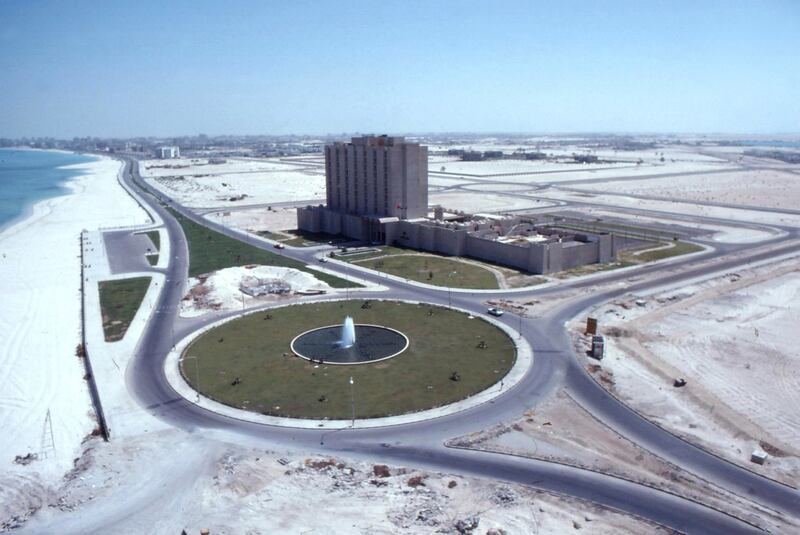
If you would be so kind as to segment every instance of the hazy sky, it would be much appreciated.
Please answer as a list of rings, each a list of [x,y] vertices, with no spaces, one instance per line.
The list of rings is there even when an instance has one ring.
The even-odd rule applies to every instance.
[[[130,1],[95,2],[0,0],[0,136],[111,136],[209,134],[484,131],[489,132],[695,132],[800,133],[800,0],[652,1],[380,1]]]

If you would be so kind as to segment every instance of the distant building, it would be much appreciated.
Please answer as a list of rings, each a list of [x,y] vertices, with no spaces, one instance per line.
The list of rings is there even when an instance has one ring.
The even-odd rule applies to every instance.
[[[180,157],[180,151],[179,147],[175,146],[164,146],[156,149],[156,157],[160,159],[172,159]]]

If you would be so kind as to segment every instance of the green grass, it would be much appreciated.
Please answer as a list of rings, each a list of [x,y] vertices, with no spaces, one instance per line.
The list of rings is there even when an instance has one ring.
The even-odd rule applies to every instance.
[[[356,262],[361,266],[420,282],[445,287],[475,289],[496,289],[500,287],[493,272],[477,265],[443,257],[427,255],[398,255],[381,258],[374,258]]]
[[[206,395],[229,405],[271,415],[311,418],[347,419],[351,417],[351,394],[349,378],[353,376],[356,418],[365,418],[408,413],[446,404],[465,398],[498,382],[512,367],[516,358],[514,342],[498,328],[479,318],[470,319],[463,313],[443,308],[394,302],[371,301],[368,309],[362,308],[363,300],[290,306],[259,312],[228,322],[205,333],[188,347],[184,354],[182,365],[184,377]],[[323,326],[341,324],[345,315],[351,315],[356,322],[385,325],[403,332],[410,340],[409,348],[397,357],[371,364],[349,365],[314,365],[303,359],[291,355],[290,344],[294,337],[307,330]],[[450,380],[452,372],[459,372],[460,381]],[[477,347],[482,340],[487,344],[485,350]],[[241,382],[235,386],[231,384],[238,377]]]
[[[328,244],[329,242],[338,243],[344,243],[351,240],[340,235],[329,234],[324,232],[316,233],[306,231],[298,229],[293,229],[286,232],[296,237],[283,241],[284,244],[292,246],[304,246],[308,245],[312,246]]]
[[[109,281],[100,281],[99,286],[99,292],[102,318],[105,340],[110,342],[122,339],[141,304],[151,281],[151,277],[137,277],[139,278],[124,279]]]
[[[336,288],[359,287],[360,285],[337,277],[307,268],[305,264],[278,254],[258,248],[239,240],[228,237],[196,223],[170,209],[171,214],[176,218],[182,227],[188,243],[190,260],[189,273],[192,277],[226,268],[255,264],[293,268],[312,274],[318,279]]]
[[[619,261],[610,263],[598,263],[581,266],[553,274],[556,278],[565,279],[579,276],[652,262],[672,257],[701,251],[703,247],[687,242],[676,241],[672,242],[655,242],[619,253]],[[673,247],[658,249],[670,243],[674,243]]]
[[[255,233],[260,236],[269,239],[274,240],[278,240],[285,239],[285,236],[266,230],[262,230],[264,231],[256,231]]]
[[[609,271],[635,265],[633,262],[619,261],[620,262],[602,263],[598,263],[588,264],[562,271],[553,273],[551,275],[558,279],[567,279],[596,273],[605,271]]]
[[[358,254],[336,255],[337,259],[365,267],[416,281],[443,287],[485,289],[495,289],[499,288],[495,275],[489,270],[476,264],[464,262],[456,258],[451,258],[425,253],[419,253],[412,249],[401,248],[389,246],[381,246],[375,250]],[[456,273],[448,277],[454,270]]]
[[[412,249],[389,246],[374,246],[369,251],[358,253],[346,253],[343,255],[337,252],[336,257],[340,260],[353,263],[370,258],[381,256],[390,256],[402,254],[411,254],[415,253],[420,254],[430,254]]]
[[[159,258],[159,254],[150,254],[145,256],[147,260],[151,266],[156,266],[158,263]]]
[[[646,250],[636,255],[630,254],[627,252],[621,253],[620,257],[630,262],[637,263],[641,263],[652,262],[676,256],[693,253],[703,250],[701,246],[691,243],[678,241],[673,242],[659,243],[649,248],[653,250]],[[673,243],[672,247],[658,249],[662,247],[669,243]]]
[[[148,231],[146,234],[150,239],[154,245],[156,250],[156,251],[160,251],[160,232],[158,231]]]
[[[642,227],[612,223],[585,221],[587,222],[572,222],[555,222],[545,226],[567,229],[580,232],[597,233],[614,233],[623,236],[629,236],[647,240],[656,240],[671,239],[672,235],[664,232]]]

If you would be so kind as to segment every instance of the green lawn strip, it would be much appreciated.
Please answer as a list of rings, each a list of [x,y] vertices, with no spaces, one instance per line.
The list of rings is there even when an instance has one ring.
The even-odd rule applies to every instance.
[[[688,242],[674,241],[676,242],[657,242],[620,252],[618,261],[609,263],[598,263],[590,264],[552,274],[556,278],[565,279],[605,271],[638,265],[663,259],[699,251],[704,248]],[[674,243],[673,247],[658,249],[669,243]],[[632,254],[641,250],[641,254]]]
[[[446,404],[465,398],[498,382],[512,367],[516,357],[513,341],[498,328],[479,318],[470,319],[461,312],[426,305],[373,301],[368,309],[361,308],[363,301],[347,301],[288,306],[252,314],[226,323],[207,332],[190,345],[184,353],[186,357],[181,364],[184,377],[208,396],[229,405],[271,415],[311,418],[347,419],[351,417],[351,394],[349,378],[353,377],[356,418],[365,418],[408,413]],[[307,330],[324,326],[341,324],[346,315],[352,316],[356,323],[385,325],[403,332],[410,340],[409,348],[399,356],[371,364],[347,365],[315,365],[291,354],[290,343],[294,337]],[[451,381],[452,372],[458,372],[460,381]],[[481,341],[486,343],[485,350],[478,347]]]
[[[591,233],[615,233],[621,235],[628,235],[651,240],[661,240],[671,238],[672,235],[665,231],[660,231],[644,227],[640,227],[614,223],[598,222],[587,221],[583,222],[569,221],[557,221],[547,226]]]
[[[622,261],[606,263],[598,263],[588,264],[550,274],[557,279],[565,279],[592,274],[604,271],[608,271],[636,265],[634,262]]]
[[[189,275],[192,277],[226,268],[254,264],[294,268],[311,274],[335,288],[359,287],[359,284],[331,275],[310,269],[303,263],[226,236],[194,222],[170,209],[171,214],[176,218],[183,228],[188,243],[190,259]]]
[[[376,246],[362,253],[346,253],[343,255],[337,251],[336,258],[340,260],[353,263],[370,258],[382,256],[391,256],[401,254],[425,254],[413,249],[390,246]],[[436,255],[430,254],[430,256],[438,256]]]
[[[145,234],[148,236],[155,247],[156,251],[160,251],[160,232],[158,231],[149,231]]]
[[[105,340],[110,342],[122,339],[141,304],[151,281],[151,277],[139,277],[133,278],[99,282],[99,292],[102,318]]]
[[[487,269],[477,265],[447,258],[429,255],[418,255],[410,254],[406,256],[391,256],[360,261],[357,265],[416,281],[443,287],[480,289],[498,289],[499,287],[495,274]]]
[[[527,275],[521,274],[523,275],[506,276],[506,282],[510,288],[517,288],[534,286],[546,283],[549,279],[539,276]]]
[[[156,266],[158,263],[159,258],[159,254],[150,254],[145,256],[151,266]]]
[[[284,235],[271,232],[272,231],[265,230],[261,231],[254,232],[259,236],[263,237],[267,239],[276,240],[282,240],[286,238]]]
[[[297,229],[285,231],[289,234],[296,237],[283,241],[284,244],[292,246],[301,246],[308,245],[312,246],[328,244],[330,241],[334,244],[343,243],[351,240],[340,235],[329,234],[324,232],[316,233]]]
[[[676,256],[693,253],[703,250],[701,246],[691,243],[678,241],[672,242],[662,242],[649,248],[653,250],[646,250],[635,255],[622,253],[621,258],[624,254],[626,260],[636,263],[644,263],[657,261]],[[669,243],[673,243],[673,247],[663,247]]]

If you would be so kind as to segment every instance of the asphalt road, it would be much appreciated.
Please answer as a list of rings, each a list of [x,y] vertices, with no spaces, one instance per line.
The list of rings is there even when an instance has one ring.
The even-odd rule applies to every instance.
[[[564,465],[503,455],[464,451],[443,446],[446,439],[485,428],[516,417],[563,386],[590,412],[627,438],[658,455],[726,489],[781,512],[800,516],[800,495],[797,491],[723,460],[659,428],[613,398],[584,372],[574,353],[564,324],[587,308],[624,293],[704,275],[780,254],[768,251],[746,260],[729,256],[745,246],[720,245],[716,250],[669,264],[668,268],[656,265],[645,266],[633,273],[608,273],[603,279],[606,289],[589,291],[540,318],[522,320],[522,334],[534,349],[535,363],[520,384],[493,401],[456,414],[413,424],[385,428],[326,431],[274,427],[243,422],[206,411],[176,395],[164,377],[163,362],[175,341],[224,314],[193,321],[176,318],[179,302],[184,293],[188,270],[188,250],[179,223],[148,194],[143,193],[150,210],[158,212],[167,227],[173,257],[166,272],[166,284],[157,301],[157,316],[148,323],[126,376],[129,389],[140,403],[153,414],[175,426],[189,430],[215,430],[247,437],[273,446],[306,449],[341,454],[523,484],[574,496],[624,511],[687,533],[744,533],[758,531],[752,526],[693,501],[610,476]],[[577,289],[595,289],[598,280],[582,281],[522,292],[499,291],[488,295],[453,291],[453,305],[482,314],[486,298],[542,299]],[[359,292],[359,298],[393,297],[440,303],[447,303],[447,291],[417,287],[359,271],[359,277],[377,282],[389,288],[389,292]],[[241,237],[234,231],[200,218],[161,195],[175,210],[204,225],[232,237]],[[286,248],[281,253],[311,264],[321,248]],[[125,182],[135,189],[138,169],[126,163]],[[787,241],[783,251],[797,251],[800,246],[788,241],[794,233],[771,242]],[[520,325],[519,318],[507,313],[502,319],[515,329]],[[714,266],[689,267],[708,259],[720,259]],[[334,271],[343,269],[330,263],[326,266]]]

